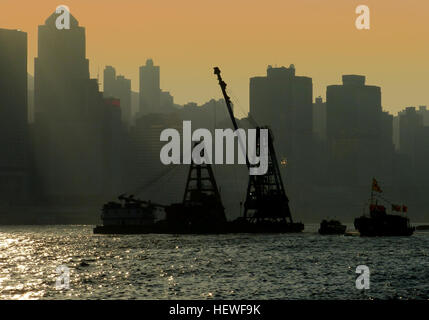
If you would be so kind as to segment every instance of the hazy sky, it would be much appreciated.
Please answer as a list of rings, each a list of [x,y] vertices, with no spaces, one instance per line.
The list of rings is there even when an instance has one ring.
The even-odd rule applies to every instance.
[[[383,107],[393,113],[407,106],[429,104],[429,1],[425,0],[205,0],[43,0],[0,0],[0,27],[20,29],[28,33],[29,43],[29,73],[34,74],[34,59],[37,49],[37,27],[61,4],[68,5],[72,13],[86,29],[87,41],[87,56],[90,60],[91,76],[96,77],[99,69],[101,78],[104,65],[113,65],[119,73],[133,80],[132,85],[135,91],[138,87],[138,67],[150,57],[161,67],[161,85],[163,89],[172,93],[177,103],[192,101],[202,103],[213,97],[218,98],[222,95],[212,72],[212,66],[219,66],[232,92],[232,98],[238,108],[247,112],[249,76],[265,75],[267,65],[286,65],[295,64],[298,75],[313,77],[314,97],[325,94],[327,85],[340,83],[342,74],[356,73],[366,75],[368,84],[382,86]],[[371,29],[366,31],[355,29],[355,8],[361,4],[368,5],[371,11]]]

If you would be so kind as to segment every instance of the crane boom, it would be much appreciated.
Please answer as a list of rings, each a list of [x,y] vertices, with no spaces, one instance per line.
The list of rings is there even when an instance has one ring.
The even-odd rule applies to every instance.
[[[224,82],[221,76],[221,72],[219,68],[218,67],[214,67],[214,74],[217,75],[217,78],[219,82],[223,96],[227,106],[228,112],[232,122],[235,131],[237,131],[239,128],[235,118],[232,106],[232,104],[231,100],[226,91],[227,84]],[[246,162],[247,167],[250,168],[250,164],[244,143],[246,143],[241,140],[241,136],[238,136],[238,140],[243,152],[245,156]]]
[[[216,74],[222,91],[223,96],[227,106],[228,111],[230,116],[235,130],[239,129],[232,109],[232,105],[231,100],[226,91],[226,87],[227,85],[223,80],[220,74],[222,73],[218,67],[214,67],[214,74]]]
[[[268,170],[266,174],[261,176],[256,176],[250,175],[245,203],[244,218],[249,220],[258,222],[267,221],[271,221],[280,219],[286,223],[293,224],[293,222],[289,206],[289,200],[286,194],[276,156],[271,132],[268,128],[268,145],[269,153]],[[227,84],[223,80],[221,76],[221,72],[218,67],[214,67],[214,73],[217,77],[234,129],[239,130],[238,125],[234,116],[231,100],[226,91]],[[246,165],[250,169],[250,163],[246,152]],[[257,136],[259,136],[259,132],[262,128],[257,126]],[[260,147],[258,141],[256,150],[258,151]],[[242,143],[240,137],[238,142]],[[253,119],[250,120],[255,123]]]

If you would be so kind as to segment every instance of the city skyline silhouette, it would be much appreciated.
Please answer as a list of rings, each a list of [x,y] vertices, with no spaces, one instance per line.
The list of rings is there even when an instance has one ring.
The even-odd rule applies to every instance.
[[[33,59],[36,55],[37,45],[37,27],[59,4],[66,4],[86,29],[91,77],[96,78],[106,65],[114,65],[119,73],[132,80],[132,90],[138,92],[139,67],[150,57],[163,68],[162,87],[174,96],[177,103],[184,104],[191,101],[201,104],[213,97],[217,99],[221,97],[217,91],[211,88],[209,67],[214,60],[225,69],[233,86],[236,105],[247,112],[249,103],[248,78],[264,74],[267,65],[277,66],[295,64],[300,73],[313,78],[314,96],[325,96],[327,85],[341,83],[341,74],[364,74],[368,82],[383,87],[383,108],[395,114],[407,106],[429,105],[424,83],[429,67],[426,59],[429,49],[424,41],[418,41],[427,35],[428,21],[422,16],[425,10],[397,1],[379,1],[371,4],[371,30],[357,30],[354,25],[356,4],[337,1],[324,2],[312,0],[305,4],[298,1],[271,1],[267,3],[219,2],[202,6],[195,1],[185,1],[178,4],[173,1],[155,2],[151,1],[142,3],[127,0],[123,2],[104,2],[70,1],[58,2],[49,0],[39,4],[24,0],[18,1],[5,0],[0,5],[3,28],[20,29],[28,33],[29,46],[28,63],[28,72],[34,76]],[[26,7],[31,14],[20,14],[22,7]]]
[[[30,79],[28,106],[31,120],[27,127],[21,130],[21,153],[28,156],[18,169],[20,176],[9,170],[13,157],[6,158],[4,168],[3,197],[6,202],[43,206],[79,204],[83,206],[96,206],[110,198],[149,186],[161,185],[160,180],[169,169],[160,163],[160,132],[166,128],[180,129],[183,120],[191,120],[194,127],[209,128],[230,128],[229,116],[222,99],[216,99],[216,93],[203,103],[176,103],[174,92],[166,91],[162,84],[165,68],[156,60],[149,57],[134,67],[139,72],[138,91],[132,91],[133,81],[115,64],[107,65],[94,76],[90,72],[91,59],[86,55],[89,44],[87,37],[88,28],[71,12],[71,30],[59,30],[56,25],[57,13],[51,12],[38,27],[38,54],[35,60],[34,79]],[[234,80],[230,83],[235,117],[240,119],[240,127],[255,127],[255,121],[272,129],[280,170],[291,198],[292,209],[306,219],[316,219],[328,212],[345,212],[344,219],[351,219],[354,211],[346,211],[350,203],[349,195],[354,194],[360,199],[365,198],[367,181],[375,176],[386,184],[393,195],[415,203],[415,208],[425,207],[424,193],[429,184],[423,178],[428,169],[425,163],[429,153],[427,141],[428,111],[424,105],[403,108],[395,117],[387,111],[382,102],[385,95],[383,87],[370,81],[365,74],[341,73],[342,83],[332,83],[326,87],[327,99],[317,97],[314,87],[316,80],[292,63],[288,67],[268,65],[265,75],[252,74],[249,80],[249,117],[236,95]],[[224,191],[227,215],[231,217],[238,214],[237,200],[243,197],[243,184],[248,177],[238,165],[214,167]],[[27,75],[22,73],[27,63],[27,34],[23,31],[1,29],[6,36],[3,40],[6,47],[16,41],[20,56],[6,50],[2,63],[19,71],[19,89],[25,91]],[[184,179],[182,172],[164,186],[163,192],[145,191],[145,198],[164,203],[172,203],[180,195]],[[14,103],[27,110],[24,100],[16,101],[13,95],[3,102],[6,122]],[[5,126],[4,140],[9,144],[16,139]],[[321,206],[325,208],[312,217],[313,209]],[[353,200],[355,210],[362,206]],[[99,85],[102,78],[105,83],[104,89]],[[25,121],[22,115],[16,121]],[[424,216],[419,209],[415,214]],[[5,95],[9,87],[3,87]],[[7,190],[12,183],[15,188]],[[213,81],[210,86],[216,91]]]

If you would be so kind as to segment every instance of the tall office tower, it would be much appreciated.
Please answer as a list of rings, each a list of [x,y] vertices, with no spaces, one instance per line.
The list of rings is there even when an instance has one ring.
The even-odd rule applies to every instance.
[[[267,125],[271,127],[275,138],[274,142],[276,149],[278,158],[287,161],[287,178],[289,182],[293,179],[297,183],[301,180],[306,178],[309,173],[307,159],[312,158],[311,153],[313,140],[312,139],[312,103],[313,99],[312,86],[312,79],[308,77],[298,76],[295,75],[295,68],[293,64],[289,68],[283,67],[275,68],[268,66],[266,77],[256,77],[250,78],[250,111],[249,115],[256,121],[258,125]]]
[[[104,141],[105,147],[103,156],[105,160],[104,181],[106,181],[105,190],[105,194],[117,195],[125,192],[123,190],[130,190],[126,186],[126,182],[124,179],[124,172],[129,169],[128,167],[129,148],[126,128],[123,124],[122,119],[121,101],[119,99],[111,98],[105,98],[104,100],[105,110],[103,119],[104,127]]]
[[[122,121],[128,125],[132,124],[131,123],[131,80],[129,79],[124,78],[126,77],[119,75],[116,80],[117,92],[117,97],[121,100]]]
[[[106,110],[102,95],[99,91],[97,79],[90,79],[89,72],[89,63],[86,58],[85,45],[85,30],[74,17],[70,15],[70,29],[57,30],[55,22],[58,14],[54,13],[46,20],[45,24],[39,27],[38,50],[38,56],[35,60],[35,151],[36,166],[40,196],[45,196],[50,200],[66,201],[68,199],[90,199],[104,195],[109,184],[105,179],[105,170],[106,146],[104,114]]]
[[[32,75],[28,74],[27,83],[28,88],[27,93],[28,91],[28,119],[29,123],[33,123],[34,121],[34,78]]]
[[[116,77],[116,70],[111,66],[106,66],[104,73],[104,92],[103,94],[105,98],[115,98],[120,99],[120,105],[122,117],[122,121],[127,125],[131,125],[131,80],[124,77],[120,75]]]
[[[425,126],[429,126],[429,110],[427,110],[427,106],[425,106],[421,105],[417,111],[417,113],[422,115],[423,119],[423,125]]]
[[[415,107],[407,107],[404,111],[399,114],[399,133],[400,153],[405,154],[412,158],[414,161],[414,155],[416,147],[416,140],[417,134],[423,125],[423,115],[420,113],[418,113]]]
[[[28,115],[27,106],[27,34],[17,30],[12,30],[0,29],[0,123],[0,203],[6,201],[19,201],[24,199],[27,191],[28,183],[28,123],[27,119]]]
[[[399,170],[401,184],[415,191],[416,195],[424,190],[420,188],[422,184],[428,186],[427,177],[427,161],[429,153],[428,134],[429,133],[428,128],[424,126],[424,119],[421,110],[417,111],[415,107],[408,107],[398,113],[399,123],[399,160],[401,161]],[[418,183],[419,189],[415,189]],[[409,190],[403,190],[406,192]]]
[[[355,186],[360,185],[367,185],[372,177],[377,176],[381,179],[387,179],[387,177],[381,176],[380,172],[392,167],[393,147],[393,140],[386,141],[386,137],[392,134],[391,129],[393,118],[383,114],[381,104],[381,87],[365,85],[365,77],[357,75],[343,75],[343,85],[332,85],[327,87],[327,132],[328,142],[331,154],[332,173],[340,179],[342,183]]]
[[[160,86],[160,66],[154,66],[152,59],[148,59],[145,66],[140,66],[140,102],[139,100],[140,108],[140,115],[144,115],[152,113],[160,113],[160,97],[161,93]]]
[[[84,113],[88,111],[87,98],[87,94],[89,77],[89,62],[86,58],[85,29],[79,26],[78,22],[71,14],[70,19],[70,29],[58,30],[56,26],[57,13],[53,13],[46,21],[44,25],[39,26],[38,31],[38,55],[35,59],[35,121],[43,114],[50,117],[54,115],[64,118],[72,119],[78,118]]]
[[[268,66],[266,77],[255,77],[250,79],[250,114],[255,121],[261,125],[268,125],[272,127],[276,136],[284,141],[289,141],[293,138],[303,134],[310,134],[312,131],[312,79],[308,77],[295,76],[295,68],[292,64],[289,68],[283,67],[275,68]]]
[[[417,129],[415,143],[414,163],[415,169],[415,181],[417,185],[421,190],[420,193],[422,199],[427,199],[427,195],[429,191],[429,183],[428,179],[429,175],[429,167],[428,163],[429,157],[429,126],[422,126]],[[424,207],[427,208],[427,203]]]
[[[321,98],[320,96],[315,99],[315,103],[313,105],[313,131],[317,138],[323,141],[327,140],[326,139],[326,102],[323,102],[322,97]]]
[[[103,79],[103,87],[104,85],[103,92],[103,96],[106,98],[115,97],[116,92],[115,88],[116,78],[116,71],[114,67],[110,66],[106,66],[104,70]]]
[[[395,151],[399,152],[399,112],[398,115],[393,117],[393,142],[395,147]]]

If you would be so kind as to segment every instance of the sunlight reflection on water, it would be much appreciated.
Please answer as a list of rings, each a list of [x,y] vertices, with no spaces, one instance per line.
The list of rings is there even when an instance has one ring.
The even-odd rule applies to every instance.
[[[273,235],[245,235],[194,236],[152,235],[111,236],[92,235],[92,226],[2,226],[0,230],[0,299],[213,299],[371,299],[406,298],[429,299],[429,232],[421,232],[407,238],[367,238],[336,236],[320,236],[315,233],[316,227],[301,234]],[[371,269],[371,288],[367,291],[357,290],[355,286],[356,275],[355,268],[363,263]],[[55,284],[58,276],[55,268],[65,264],[70,270],[70,290],[56,290]]]

